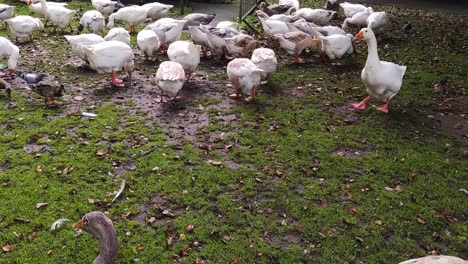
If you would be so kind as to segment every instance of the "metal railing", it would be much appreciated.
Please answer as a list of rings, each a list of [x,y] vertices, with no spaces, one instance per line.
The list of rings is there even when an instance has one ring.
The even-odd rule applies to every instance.
[[[250,28],[255,31],[257,31],[245,20],[247,16],[248,16],[257,9],[258,5],[263,2],[267,2],[264,0],[240,0],[239,13],[239,23],[243,22]]]

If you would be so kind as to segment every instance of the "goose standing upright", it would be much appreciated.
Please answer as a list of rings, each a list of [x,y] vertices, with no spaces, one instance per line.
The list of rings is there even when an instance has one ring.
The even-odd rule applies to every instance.
[[[346,17],[350,18],[351,17],[355,14],[359,12],[364,11],[367,7],[361,4],[353,4],[346,2],[340,4],[340,7],[342,7],[344,11]]]
[[[74,14],[78,11],[69,9],[63,6],[57,5],[51,5],[49,6],[45,0],[40,0],[42,12],[45,14],[47,20],[49,20],[57,27],[61,29],[65,28],[65,27],[69,26],[72,31],[70,23],[73,18]],[[32,0],[29,0],[29,5],[32,4]],[[54,28],[55,31],[55,26]]]
[[[19,42],[19,38],[25,38],[29,37],[31,42],[33,42],[32,35],[32,33],[36,30],[43,30],[44,26],[40,19],[29,16],[20,15],[12,18],[6,21],[10,30],[10,32],[14,34],[16,38],[16,42]]]
[[[398,92],[400,90],[407,67],[398,65],[392,62],[380,61],[377,48],[377,41],[371,28],[362,28],[355,38],[357,40],[362,39],[366,41],[368,46],[368,55],[366,63],[361,74],[361,78],[369,94],[369,96],[359,103],[353,103],[354,108],[359,109],[365,109],[367,101],[374,98],[384,101],[384,105],[377,108],[379,110],[386,113],[388,112],[388,106],[390,101]]]
[[[109,29],[114,27],[115,20],[124,21],[128,22],[130,25],[130,33],[135,33],[135,25],[138,25],[144,22],[147,18],[148,8],[142,6],[132,5],[133,6],[124,7],[109,16],[109,21],[107,25]]]
[[[95,211],[88,213],[84,215],[82,219],[74,224],[72,228],[82,229],[90,234],[94,237],[99,240],[100,244],[100,249],[98,255],[93,262],[95,264],[114,264],[116,260],[118,249],[118,244],[117,235],[114,227],[112,221],[101,212]]]
[[[171,61],[180,63],[183,67],[184,71],[187,75],[187,81],[189,81],[192,73],[196,70],[200,61],[200,56],[201,48],[199,45],[195,45],[191,42],[187,41],[177,41],[170,44],[167,53],[168,56]]]
[[[103,15],[106,16],[107,16],[113,13],[114,9],[118,2],[117,1],[103,0],[91,0],[91,3],[94,8]]]
[[[4,21],[8,19],[13,17],[14,13],[14,8],[16,7],[4,4],[0,4],[0,21]]]
[[[14,72],[18,61],[20,56],[19,52],[19,48],[6,38],[1,36],[0,37],[0,58],[3,58],[8,57],[8,61],[7,63],[8,67],[8,71],[11,76]]]

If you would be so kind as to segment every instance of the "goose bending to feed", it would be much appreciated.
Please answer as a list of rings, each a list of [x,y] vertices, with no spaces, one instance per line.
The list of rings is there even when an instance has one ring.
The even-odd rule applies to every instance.
[[[173,5],[168,5],[157,2],[153,2],[153,3],[144,4],[143,7],[147,8],[148,12],[147,13],[148,18],[152,19],[153,20],[157,20],[159,19],[167,16],[171,8],[173,8]]]
[[[199,45],[195,45],[191,42],[187,41],[177,41],[172,43],[171,43],[167,51],[167,54],[170,60],[174,62],[177,62],[182,65],[184,71],[187,75],[187,81],[189,81],[192,73],[196,70],[200,61],[200,56],[201,48]]]
[[[226,45],[228,53],[236,57],[245,57],[249,53],[259,46],[259,42],[253,38],[253,37],[246,34],[241,34],[228,38],[224,38],[225,42],[226,40]]]
[[[262,14],[260,10],[257,10],[258,19],[259,19],[262,25],[263,29],[265,33],[268,37],[273,38],[275,34],[283,34],[289,32],[290,32],[290,30],[286,22],[270,19],[266,19],[260,15]]]
[[[4,4],[0,4],[0,21],[4,21],[13,17],[14,13],[14,11],[15,7],[13,6],[8,5]]]
[[[255,99],[256,95],[256,87],[260,84],[261,80],[261,74],[263,70],[257,67],[250,59],[244,58],[238,58],[231,61],[227,66],[227,74],[229,79],[232,83],[236,89],[236,93],[230,95],[230,97],[236,99],[241,97],[243,93],[250,96],[244,99],[247,101],[251,101]]]
[[[16,38],[16,42],[19,42],[19,38],[27,38],[29,37],[31,42],[33,42],[32,35],[34,31],[38,30],[42,30],[44,29],[44,25],[43,24],[39,18],[34,18],[30,16],[26,16],[20,15],[22,16],[17,16],[10,19],[6,21],[10,30],[10,32],[14,34]]]
[[[291,21],[292,17],[291,15],[278,14],[270,16],[264,12],[260,10],[257,10],[256,13],[256,15],[265,19],[268,19],[281,21],[287,23]]]
[[[185,74],[183,66],[180,63],[171,61],[166,61],[161,63],[156,74],[156,83],[160,90],[160,98],[159,102],[162,103],[164,102],[164,95],[168,95],[174,100],[178,99],[177,94],[182,88],[184,84],[185,80]]]
[[[286,50],[288,54],[293,55],[296,63],[303,63],[304,61],[300,56],[300,55],[304,49],[309,48],[318,47],[320,40],[312,37],[308,34],[301,31],[294,31],[296,32],[291,32],[284,34],[278,34],[274,36],[279,40],[279,42],[282,48]]]
[[[428,256],[415,259],[413,259],[401,262],[398,264],[468,264],[468,261],[462,259],[457,257],[441,255],[435,255],[433,256]]]
[[[130,33],[135,33],[135,25],[137,25],[141,24],[145,21],[147,17],[148,10],[149,9],[142,6],[132,5],[133,6],[124,7],[109,16],[109,21],[107,25],[108,29],[113,28],[116,20],[120,21],[124,21],[130,24]]]
[[[356,13],[364,11],[367,7],[361,4],[353,4],[346,2],[339,4],[341,8],[342,7],[346,17],[348,18],[352,17]]]
[[[11,90],[12,92],[11,86],[10,84],[1,78],[0,79],[0,90],[5,90],[7,94],[8,98],[11,98]]]
[[[11,42],[11,41],[4,37],[0,36],[0,58],[8,58],[8,62],[7,63],[9,75],[13,75],[13,74],[15,70],[20,56],[19,52],[19,48]]]
[[[118,251],[118,244],[117,235],[114,227],[112,222],[106,215],[101,212],[94,211],[88,213],[84,215],[80,221],[76,222],[73,226],[73,228],[78,229],[82,229],[90,234],[95,238],[99,240],[100,248],[98,256],[94,259],[93,264],[114,264],[116,260]]]
[[[157,35],[154,31],[146,29],[144,29],[139,32],[137,36],[137,44],[139,48],[143,53],[145,57],[145,59],[157,59],[157,51],[159,50],[160,46],[160,41]]]
[[[99,73],[112,73],[112,85],[118,87],[123,87],[124,85],[122,80],[116,78],[116,72],[120,70],[122,67],[127,70],[130,78],[133,70],[134,70],[134,56],[132,48],[126,44],[120,41],[111,40],[91,45],[82,46],[82,50],[89,62],[91,67]]]
[[[164,50],[167,48],[169,44],[178,40],[181,38],[182,31],[184,26],[187,21],[185,20],[178,20],[171,18],[162,18],[153,23],[146,26],[145,29],[149,29],[154,31],[157,35]]]
[[[381,11],[383,12],[374,12],[368,16],[367,21],[366,19],[367,26],[368,28],[372,28],[373,31],[377,33],[380,33],[385,26],[387,25],[388,21],[387,15],[385,11]]]
[[[355,14],[351,17],[346,18],[343,23],[342,26],[343,29],[346,30],[348,29],[348,24],[356,25],[362,27],[366,27],[367,25],[367,20],[369,16],[373,13],[373,9],[370,7],[362,11]]]
[[[92,33],[88,34],[72,35],[66,35],[64,36],[65,38],[68,42],[71,48],[72,52],[79,56],[81,59],[87,63],[89,63],[87,58],[85,54],[81,48],[82,46],[91,45],[103,42],[105,41],[104,38],[96,34]]]
[[[330,60],[336,60],[335,64],[339,66],[338,60],[345,54],[351,54],[353,51],[353,42],[352,44],[353,35],[349,34],[347,36],[335,34],[335,35],[320,37],[321,41],[321,52],[327,55]]]
[[[384,101],[384,105],[377,108],[379,110],[386,113],[388,112],[388,106],[391,99],[397,94],[401,87],[407,66],[401,66],[391,62],[380,61],[377,48],[377,41],[371,28],[362,28],[355,38],[357,40],[362,39],[367,42],[368,48],[368,55],[366,63],[361,74],[361,78],[369,94],[361,103],[353,103],[354,108],[359,109],[365,109],[367,101],[374,98]]]
[[[123,28],[119,27],[117,27],[109,30],[107,34],[104,38],[105,41],[115,40],[116,41],[120,41],[130,46],[130,36],[127,30]]]
[[[68,26],[69,26],[72,31],[70,23],[73,18],[73,17],[77,11],[69,9],[63,6],[57,5],[48,5],[46,1],[44,0],[40,0],[42,12],[45,14],[46,19],[51,21],[54,25],[54,31],[56,26],[57,27],[61,29],[62,29]],[[29,0],[29,4],[33,4],[31,0]]]
[[[266,3],[267,2],[261,2],[258,9],[264,12],[270,16],[277,14],[281,14],[290,15],[293,10],[296,10],[294,6],[288,5],[284,5],[276,4],[268,6]]]
[[[207,51],[209,47],[207,40],[206,32],[205,34],[201,29],[200,31],[200,26],[189,26],[188,29],[190,33],[191,37],[192,40],[194,44],[199,45],[201,46],[201,50],[204,58],[205,57],[207,56]]]
[[[253,51],[252,55],[251,60],[256,66],[262,70],[264,71],[259,74],[261,74],[261,78],[262,84],[268,84],[270,78],[272,74],[276,71],[278,62],[275,53],[272,49],[266,48],[258,48]]]
[[[318,23],[324,25],[328,24],[333,17],[334,17],[336,13],[337,12],[323,9],[302,8],[297,11],[294,14],[292,18],[293,20],[297,20],[298,19],[303,18],[309,22]]]
[[[324,9],[338,12],[339,10],[340,4],[339,6],[340,2],[339,0],[327,0],[325,4]]]
[[[104,17],[99,11],[95,10],[91,10],[84,13],[80,20],[80,24],[78,26],[78,31],[80,32],[85,28],[91,33],[99,33],[103,31],[105,27],[105,22]]]
[[[91,3],[94,8],[103,15],[106,16],[108,16],[113,13],[114,9],[118,3],[117,1],[103,0],[91,0]]]
[[[292,10],[296,10],[296,11],[300,9],[300,4],[298,0],[279,0],[278,4],[281,5],[291,6],[295,9]]]
[[[185,24],[183,29],[186,30],[188,29],[188,26],[192,26],[207,25],[216,17],[216,14],[211,14],[195,13],[191,13],[182,19],[187,21]]]
[[[226,57],[227,49],[227,45],[225,40],[222,36],[226,34],[222,34],[220,29],[213,28],[207,29],[209,28],[199,27],[201,31],[205,33],[206,34],[208,46],[210,47],[211,55],[216,54],[220,55],[220,60],[228,59]]]

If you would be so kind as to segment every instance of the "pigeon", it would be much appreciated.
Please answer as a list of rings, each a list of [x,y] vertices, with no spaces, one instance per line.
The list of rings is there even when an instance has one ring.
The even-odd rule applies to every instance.
[[[31,90],[36,93],[44,97],[45,97],[45,104],[48,105],[51,103],[54,104],[56,103],[53,100],[54,97],[59,97],[63,96],[64,92],[64,87],[62,84],[54,83],[43,83],[41,84],[34,84],[30,86]]]
[[[25,72],[17,71],[16,71],[15,74],[22,79],[27,82],[28,85],[35,84],[37,84],[43,80],[47,75],[45,74],[26,73]]]

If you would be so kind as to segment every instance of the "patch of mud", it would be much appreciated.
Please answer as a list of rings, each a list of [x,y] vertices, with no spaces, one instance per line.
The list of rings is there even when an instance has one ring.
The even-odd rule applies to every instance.
[[[169,225],[172,221],[172,219],[182,215],[187,209],[177,201],[170,199],[165,195],[160,195],[158,194],[153,196],[150,202],[145,204],[142,204],[139,213],[129,216],[129,219],[133,220],[143,225],[150,225],[156,222],[160,223],[164,225]]]
[[[301,235],[295,232],[291,232],[293,233],[288,233],[284,235],[274,234],[270,234],[266,233],[265,236],[266,241],[275,244],[279,245],[282,249],[287,248],[289,245],[294,244],[299,244],[301,241]]]

